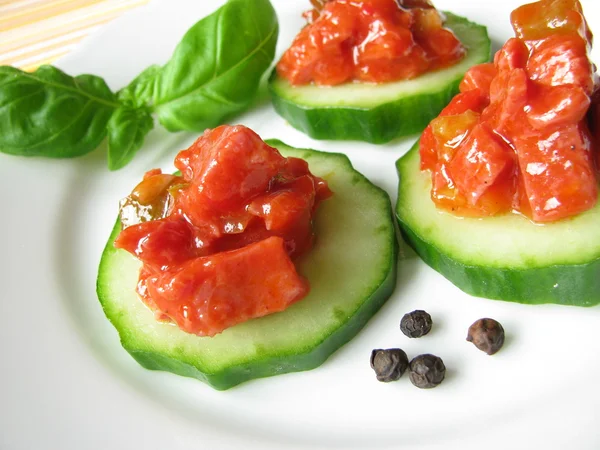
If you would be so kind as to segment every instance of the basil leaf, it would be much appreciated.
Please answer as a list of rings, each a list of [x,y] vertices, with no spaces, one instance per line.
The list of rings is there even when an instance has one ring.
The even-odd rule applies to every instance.
[[[148,67],[139,75],[126,87],[121,90],[116,94],[118,98],[122,103],[137,107],[147,106],[151,103],[155,80],[161,69],[161,66],[157,65],[153,65]]]
[[[91,75],[83,75],[72,77],[52,66],[42,66],[33,73],[27,73],[12,67],[0,66],[0,151],[5,153],[28,156],[42,156],[58,158],[79,156],[94,150],[106,135],[106,125],[113,112],[119,105],[115,96],[110,90],[102,78]]]
[[[147,109],[141,108],[132,108],[128,106],[123,106],[114,112],[108,123],[108,166],[110,170],[117,170],[123,167],[130,162],[137,151],[142,147],[145,137],[153,127],[153,120],[151,114]]]
[[[221,124],[227,118],[246,109],[255,96],[262,76],[273,62],[278,32],[277,14],[268,0],[229,0],[225,5],[190,28],[176,48],[170,61],[162,68],[153,81],[153,107],[161,124],[170,131],[186,130],[199,131]]]

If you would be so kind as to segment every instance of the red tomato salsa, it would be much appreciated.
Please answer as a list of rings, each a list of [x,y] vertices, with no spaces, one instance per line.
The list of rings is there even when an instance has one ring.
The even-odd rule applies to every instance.
[[[598,196],[598,182],[594,159],[598,160],[600,141],[592,139],[587,121],[592,96],[598,85],[594,66],[589,60],[592,38],[578,0],[544,0],[519,7],[510,16],[516,36],[507,41],[491,63],[475,66],[468,71],[460,86],[460,92],[423,133],[420,143],[421,169],[432,172],[432,199],[438,207],[462,216],[489,216],[513,211],[521,213],[536,222],[551,222],[575,215],[594,207]]]
[[[414,78],[426,72],[450,66],[462,59],[466,51],[452,31],[443,26],[444,18],[432,5],[429,0],[335,0],[325,1],[313,0],[314,9],[305,14],[309,23],[297,36],[277,65],[277,73],[295,85],[314,83],[318,85],[335,85],[355,80],[365,82],[381,83]]]
[[[309,289],[308,282],[297,273],[293,260],[311,249],[314,239],[312,220],[318,204],[332,194],[325,181],[311,174],[306,161],[296,158],[285,158],[275,149],[263,142],[257,134],[244,126],[222,126],[205,132],[189,149],[180,152],[174,162],[182,176],[164,174],[159,170],[149,171],[121,205],[122,230],[115,242],[115,247],[127,250],[142,262],[137,292],[160,320],[173,322],[184,331],[201,336],[212,336],[237,323],[283,310],[306,295]]]

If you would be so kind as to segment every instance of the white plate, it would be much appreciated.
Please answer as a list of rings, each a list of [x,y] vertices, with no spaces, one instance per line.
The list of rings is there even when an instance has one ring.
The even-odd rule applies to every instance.
[[[104,148],[77,160],[29,159],[0,155],[0,190],[2,194],[0,273],[0,448],[4,450],[29,449],[182,449],[361,448],[436,449],[441,448],[590,449],[600,448],[600,369],[599,308],[528,306],[481,299],[465,295],[415,257],[400,261],[398,287],[392,298],[357,337],[316,370],[252,381],[225,392],[217,392],[198,381],[141,369],[119,345],[117,334],[104,317],[95,295],[95,277],[100,254],[117,212],[117,203],[149,167],[172,168],[172,157],[196,138],[190,133],[169,134],[157,127],[133,163],[117,173],[107,172]],[[165,61],[186,29],[222,2],[164,1],[130,12],[87,41],[77,52],[59,64],[71,74],[90,72],[104,76],[113,89],[121,87],[148,64]],[[295,146],[347,152],[356,167],[396,198],[395,160],[413,143],[414,137],[378,147],[359,143],[316,142],[294,130],[275,114],[267,102],[235,120],[252,127],[265,138],[277,137]],[[442,356],[448,369],[447,379],[435,390],[414,389],[405,375],[398,383],[377,383],[368,363],[371,348],[403,347],[411,357],[427,351]],[[511,35],[508,17],[519,1],[439,0],[436,5],[487,25],[496,48]],[[500,320],[507,332],[506,348],[491,358],[464,341],[468,326],[475,320],[486,315]],[[397,326],[402,314],[417,308],[428,310],[436,322],[432,334],[412,341],[401,334]],[[300,12],[307,7],[308,1],[275,0],[281,22],[280,53],[301,25]],[[600,5],[594,0],[582,0],[592,29],[600,31]]]

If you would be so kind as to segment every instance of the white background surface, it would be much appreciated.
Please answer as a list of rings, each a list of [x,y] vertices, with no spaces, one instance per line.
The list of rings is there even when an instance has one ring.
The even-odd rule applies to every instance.
[[[399,284],[392,298],[357,337],[316,370],[252,381],[221,393],[195,380],[144,370],[120,347],[116,332],[106,320],[95,295],[95,277],[100,255],[117,213],[117,204],[148,168],[159,167],[170,171],[175,153],[195,140],[192,133],[169,134],[157,126],[132,164],[115,174],[106,170],[105,147],[75,161],[19,158],[0,154],[0,190],[2,197],[0,232],[0,450],[35,449],[217,449],[326,448],[359,449],[391,448],[404,449],[533,449],[600,449],[600,340],[598,336],[600,309],[553,306],[530,306],[480,299],[464,294],[414,256],[399,262]],[[147,65],[165,61],[188,27],[218,6],[220,1],[157,1],[126,15],[86,42],[78,52],[59,64],[71,74],[92,73],[104,76],[113,90],[122,87]],[[297,132],[276,115],[267,100],[235,121],[252,127],[264,138],[277,137],[295,146],[347,152],[356,167],[389,192],[395,202],[397,179],[393,162],[411,146],[416,136],[379,147],[361,143],[316,142]],[[368,363],[372,348],[401,347],[412,357],[424,352],[440,355],[448,368],[446,381],[434,390],[419,390],[411,385],[407,376],[392,384],[377,383]],[[518,1],[438,0],[435,5],[487,25],[496,50],[511,33],[508,16]],[[487,356],[465,341],[467,328],[476,318],[491,316],[502,322],[508,335],[504,349],[494,357]],[[280,19],[279,55],[302,24],[299,13],[308,7],[308,1],[274,0]],[[417,308],[427,310],[434,319],[434,330],[424,338],[409,341],[397,328],[403,314]],[[591,28],[600,32],[600,4],[593,0],[582,0]]]

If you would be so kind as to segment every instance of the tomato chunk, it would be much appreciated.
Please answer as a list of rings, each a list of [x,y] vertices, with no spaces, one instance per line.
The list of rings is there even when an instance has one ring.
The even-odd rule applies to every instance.
[[[512,150],[498,139],[488,128],[485,124],[477,124],[459,147],[454,157],[448,166],[448,170],[459,190],[469,194],[466,198],[468,203],[474,205],[487,190],[495,183],[497,178],[504,172],[511,171],[513,162]]]
[[[494,64],[498,73],[499,72],[510,71],[516,69],[522,69],[526,67],[529,55],[529,50],[524,42],[515,38],[510,38],[494,56]]]
[[[444,108],[440,114],[440,116],[461,114],[469,110],[480,113],[489,103],[487,97],[484,92],[478,89],[475,89],[460,93],[455,96],[448,105]]]
[[[592,76],[592,64],[588,57],[586,44],[582,39],[576,36],[552,36],[540,42],[533,48],[531,56],[527,64],[528,75],[533,80],[546,85],[553,86],[568,84],[573,84],[580,87],[590,96],[594,88],[594,80]]]
[[[309,288],[307,281],[298,275],[284,248],[283,238],[271,237],[235,250],[193,259],[174,270],[168,270],[148,276],[145,281],[145,293],[152,299],[153,305],[184,331],[201,336],[213,336],[232,326],[245,321],[283,310],[307,294]]]
[[[523,40],[538,40],[557,35],[577,34],[591,41],[591,36],[586,22],[583,16],[580,2],[577,0],[551,0],[549,1],[541,1],[524,5],[513,11],[511,15],[511,21],[517,37]]]
[[[188,222],[183,219],[177,220],[155,220],[142,223],[138,225],[125,228],[119,235],[115,241],[115,247],[123,249],[129,252],[145,263],[159,267],[174,266],[199,255],[202,245],[197,245],[193,238],[193,231]]]
[[[304,218],[310,220],[310,215],[313,206],[315,195],[314,181],[311,177],[305,175],[285,184],[281,189],[275,192],[263,195],[256,198],[249,204],[249,212],[254,215],[263,219],[267,230],[279,230],[288,228],[295,222]]]
[[[466,50],[458,40],[452,31],[446,28],[441,27],[439,28],[430,30],[422,35],[417,35],[416,43],[424,50],[426,55],[429,60],[429,65],[437,69],[447,67],[452,65],[464,57]]]
[[[506,133],[507,127],[514,125],[519,126],[523,119],[524,111],[527,101],[529,82],[525,70],[519,68],[500,72],[496,78],[492,81],[490,89],[490,103],[492,104],[495,118],[487,114],[484,117],[490,117],[490,121],[498,131]]]
[[[465,138],[477,123],[480,115],[470,110],[468,110],[461,114],[440,116],[431,122],[432,131],[436,140],[437,156],[437,161],[449,162],[453,159],[457,149],[461,144]]]
[[[542,129],[548,127],[567,125],[571,123],[577,123],[581,121],[585,118],[591,102],[589,97],[582,88],[576,85],[562,85],[551,87],[540,85],[532,84],[532,89],[530,93],[527,107],[527,117],[531,125],[537,129]]]
[[[482,92],[489,93],[491,83],[497,74],[496,66],[492,63],[487,63],[485,64],[481,64],[471,67],[466,73],[459,86],[460,91],[463,92],[471,91],[477,89]]]
[[[531,207],[532,220],[539,222],[549,222],[580,213],[592,207],[596,203],[598,192],[597,182],[593,169],[590,147],[591,141],[586,128],[582,125],[574,124],[558,129],[546,129],[538,135],[517,137],[514,144],[519,148],[518,159],[527,198]]]
[[[460,115],[470,110],[474,112],[481,112],[489,102],[485,93],[478,89],[473,89],[456,95],[452,100],[441,112],[439,117],[451,115]],[[438,141],[433,132],[431,123],[425,129],[420,139],[419,147],[421,162],[421,170],[434,170],[438,157]]]
[[[270,181],[284,166],[285,160],[276,150],[262,141],[258,135],[248,128],[240,126],[222,126],[205,132],[189,149],[180,152],[175,159],[175,165],[182,173],[186,181],[193,182],[198,187],[197,191],[204,201],[209,201],[213,207],[220,209],[236,205],[267,189]]]
[[[160,219],[168,215],[173,205],[173,194],[175,190],[173,187],[183,183],[182,177],[162,173],[159,169],[149,171],[144,175],[144,179],[133,189],[132,193],[121,202],[120,207],[120,220],[124,227],[126,227],[150,220]]]

